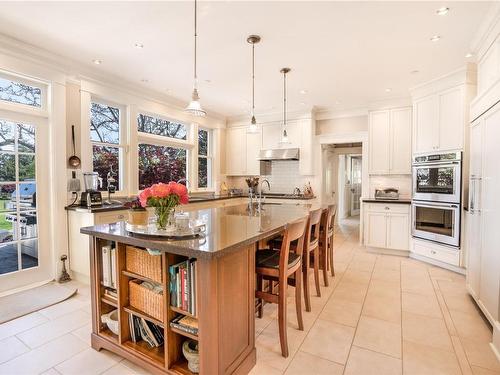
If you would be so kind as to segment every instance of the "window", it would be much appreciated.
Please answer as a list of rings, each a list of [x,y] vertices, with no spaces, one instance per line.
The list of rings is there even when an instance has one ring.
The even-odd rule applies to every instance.
[[[0,100],[36,107],[42,107],[42,90],[41,88],[26,84],[22,82],[9,79],[8,78],[0,77]]]
[[[103,182],[101,189],[103,191],[107,190],[107,179],[108,175],[113,176],[117,182],[116,190],[123,190],[121,171],[121,163],[123,151],[123,146],[121,140],[121,112],[118,107],[92,101],[91,105],[90,126],[90,136],[92,145],[93,159],[93,171],[98,173]]]
[[[147,144],[139,144],[139,189],[142,190],[156,183],[161,182],[167,183],[171,181],[177,181],[180,179],[187,178],[187,150],[180,148]]]
[[[211,134],[209,130],[201,129],[201,127],[198,131],[198,188],[207,188],[211,186],[211,170],[212,166],[211,147]]]
[[[174,122],[164,119],[158,118],[143,114],[138,114],[138,131],[144,133],[177,139],[183,140],[187,140],[187,127],[183,124]]]

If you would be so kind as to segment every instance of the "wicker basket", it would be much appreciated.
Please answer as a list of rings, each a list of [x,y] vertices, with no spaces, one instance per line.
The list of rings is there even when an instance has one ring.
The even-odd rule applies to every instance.
[[[137,280],[129,280],[129,303],[131,307],[141,311],[150,316],[159,320],[163,322],[164,314],[164,310],[163,295],[154,292],[144,287],[140,283],[143,281],[135,279]]]
[[[137,248],[132,246],[126,246],[126,268],[127,270],[136,274],[150,279],[158,283],[162,283],[162,275],[161,256],[154,256],[149,254],[146,250]]]

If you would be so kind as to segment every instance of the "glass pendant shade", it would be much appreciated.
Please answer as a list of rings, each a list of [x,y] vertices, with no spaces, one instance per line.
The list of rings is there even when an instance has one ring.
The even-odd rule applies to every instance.
[[[254,115],[253,114],[251,120],[250,124],[247,129],[247,133],[252,134],[254,134],[258,132],[258,127],[256,121],[256,119]]]
[[[199,99],[199,95],[198,94],[197,89],[193,89],[192,99],[188,106],[185,108],[185,112],[197,117],[202,117],[206,116],[206,111],[202,109]]]
[[[289,144],[291,143],[288,136],[287,131],[286,129],[283,129],[282,135],[279,143],[282,144]]]
[[[286,85],[286,74],[290,72],[291,68],[284,68],[280,71],[283,75],[283,122],[282,129],[283,129],[279,143],[279,144],[283,145],[291,143],[288,136],[287,129],[287,106]]]

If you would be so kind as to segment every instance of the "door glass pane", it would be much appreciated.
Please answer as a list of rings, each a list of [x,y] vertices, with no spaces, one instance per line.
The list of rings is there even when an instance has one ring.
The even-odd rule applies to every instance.
[[[417,179],[416,183],[417,187],[417,192],[422,193],[429,193],[452,194],[454,193],[453,189],[454,167],[426,167],[426,168],[417,168]]]
[[[16,172],[15,159],[15,155],[2,153],[0,151],[0,182],[11,182],[16,181]]]
[[[16,212],[4,212],[0,214],[0,243],[10,242],[16,240],[14,230],[14,224],[16,220]]]
[[[16,194],[16,184],[5,184],[0,186],[0,213],[7,211],[15,210]]]
[[[42,92],[40,88],[25,84],[21,82],[15,81],[1,77],[0,78],[0,100],[3,100],[15,103],[23,104],[36,107],[41,107]]]
[[[19,267],[18,260],[18,244],[15,242],[4,244],[0,243],[0,274],[4,274],[12,272],[18,271]]]
[[[417,207],[416,208],[416,229],[422,231],[453,237],[454,233],[454,211],[451,209],[441,208]]]
[[[37,218],[36,211],[25,211],[19,214],[19,218],[20,216],[19,223],[19,231],[20,239],[31,239],[37,237]]]
[[[18,124],[18,152],[35,153],[35,127],[31,125]]]
[[[19,180],[22,181],[28,181],[26,180],[35,181],[35,155],[18,154],[19,166]]]
[[[33,239],[29,240],[20,242],[20,249],[21,255],[22,269],[32,268],[38,266],[38,239]]]
[[[118,108],[94,102],[91,105],[91,140],[96,142],[118,144],[120,139],[120,112]]]
[[[19,211],[27,210],[31,210],[36,208],[36,185],[33,181],[28,183],[20,183],[18,191],[19,197]]]
[[[0,120],[0,151],[14,151],[15,143],[15,124],[11,122],[4,120]]]

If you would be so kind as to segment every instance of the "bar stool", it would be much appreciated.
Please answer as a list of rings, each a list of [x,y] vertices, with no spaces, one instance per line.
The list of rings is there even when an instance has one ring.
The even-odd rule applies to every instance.
[[[311,306],[309,288],[309,276],[311,256],[312,254],[316,293],[319,298],[321,295],[319,280],[319,259],[320,255],[319,248],[320,222],[322,214],[322,208],[310,212],[304,241],[305,243],[304,249],[303,274],[304,294],[306,311],[311,312]]]
[[[255,297],[266,302],[278,304],[278,321],[282,357],[288,357],[287,329],[287,286],[290,284],[295,286],[295,295],[296,311],[299,330],[304,330],[302,315],[301,299],[302,267],[302,255],[307,219],[302,220],[287,224],[285,228],[281,250],[263,249],[256,252],[256,261],[257,289],[255,293]],[[268,280],[271,282],[278,282],[278,294],[274,294],[272,289],[269,291],[264,291],[263,286],[263,280]],[[297,241],[295,253],[290,251],[291,243]],[[259,308],[262,309],[262,302]]]
[[[327,209],[323,210],[321,218],[321,224],[319,240],[320,256],[321,266],[323,273],[324,282],[325,286],[329,287],[328,274],[328,268],[330,268],[333,276],[335,275],[333,261],[333,239],[334,223],[336,211],[336,205],[329,205]]]

